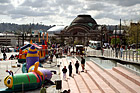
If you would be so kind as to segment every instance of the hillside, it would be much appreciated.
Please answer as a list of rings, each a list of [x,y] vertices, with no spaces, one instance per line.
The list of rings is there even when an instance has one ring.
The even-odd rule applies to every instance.
[[[36,23],[38,24],[31,24],[31,23],[27,25],[23,24],[25,25],[20,25],[12,23],[0,23],[0,32],[7,32],[20,33],[18,32],[24,31],[28,33],[30,33],[31,30],[36,30],[43,29],[41,30],[46,31],[50,28],[54,26],[56,25],[54,25],[51,26],[50,24],[49,26],[43,25]]]

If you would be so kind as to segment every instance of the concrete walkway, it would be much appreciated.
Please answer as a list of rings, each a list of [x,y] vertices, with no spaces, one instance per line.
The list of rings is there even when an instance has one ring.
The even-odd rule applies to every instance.
[[[48,64],[47,62],[43,64],[44,68],[57,71],[57,74],[54,74],[52,79],[53,83],[55,80],[62,80],[62,87],[61,91],[70,89],[71,91],[71,93],[140,93],[140,76],[136,75],[121,67],[115,67],[111,69],[105,69],[101,68],[96,64],[95,63],[90,61],[86,61],[85,72],[81,72],[81,65],[80,65],[78,74],[76,74],[75,63],[77,59],[70,57],[65,56],[65,58],[59,58],[52,63],[53,64]],[[0,79],[0,88],[6,88],[3,82],[4,77],[8,74],[4,71],[8,69],[13,71],[15,73],[22,73],[21,71],[21,67],[17,67],[17,63],[16,65],[17,60],[9,60],[5,61],[0,61],[0,74],[1,72]],[[67,80],[64,80],[63,77],[62,69],[65,65],[68,68],[68,66],[71,61],[72,63],[73,70],[72,77],[69,77],[69,71],[68,69],[67,75]],[[60,91],[56,90],[56,85],[50,85],[52,86],[48,86],[47,91],[46,89],[47,93],[60,93]],[[37,89],[37,90],[26,92],[27,93],[39,93],[40,89]],[[60,68],[56,66],[60,64]],[[58,61],[57,62],[57,63],[54,62]]]

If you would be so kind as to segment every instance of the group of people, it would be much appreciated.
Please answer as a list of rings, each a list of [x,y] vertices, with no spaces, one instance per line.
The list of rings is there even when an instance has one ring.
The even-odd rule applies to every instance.
[[[17,54],[15,55],[12,54],[9,59],[9,60],[18,59],[18,55]]]
[[[85,60],[82,56],[81,58],[81,63],[82,71],[80,72],[84,72],[85,68]],[[63,75],[63,79],[66,80],[66,77],[67,69],[65,65],[63,69],[62,68]],[[70,64],[68,66],[69,72],[69,76],[72,77],[72,62],[70,62]],[[76,73],[78,74],[79,72],[79,62],[77,60],[75,64]]]
[[[18,59],[18,55],[17,54],[15,55],[12,54],[9,58],[9,60]],[[7,56],[5,52],[3,54],[3,60],[6,60],[7,58]]]

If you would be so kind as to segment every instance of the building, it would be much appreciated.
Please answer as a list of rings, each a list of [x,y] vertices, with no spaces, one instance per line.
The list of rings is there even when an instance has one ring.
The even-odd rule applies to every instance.
[[[72,22],[71,24],[63,29],[60,34],[55,34],[57,35],[64,38],[67,44],[73,44],[77,42],[77,43],[81,44],[86,45],[88,44],[89,40],[102,41],[104,40],[105,41],[103,37],[104,33],[107,32],[106,27],[101,25],[98,25],[96,21],[89,15],[78,15]],[[99,28],[100,26],[100,30]]]
[[[60,34],[61,32],[66,26],[62,25],[58,25],[56,26],[55,26],[47,30],[48,36],[50,38],[56,36],[56,34]]]

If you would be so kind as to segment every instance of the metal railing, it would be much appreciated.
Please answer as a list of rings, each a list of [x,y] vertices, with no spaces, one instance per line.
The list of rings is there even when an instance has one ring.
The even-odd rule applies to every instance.
[[[87,55],[90,56],[98,56],[103,57],[101,56],[105,57],[110,58],[115,58],[127,61],[138,62],[140,62],[140,51],[134,50],[124,50],[121,52],[122,51],[117,51],[109,49],[105,49],[105,51],[104,49],[102,54],[102,50],[91,50],[87,51]]]

